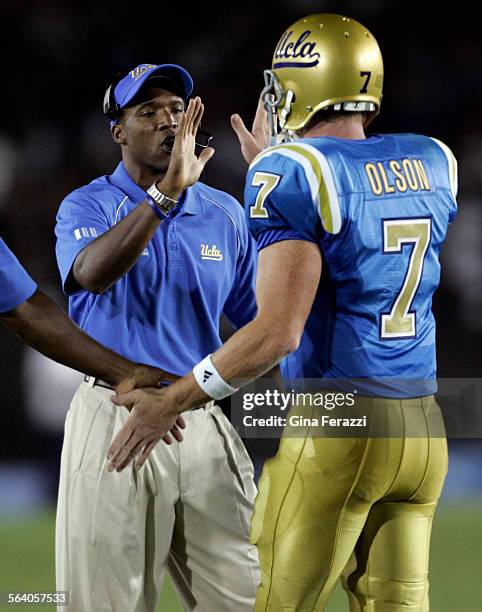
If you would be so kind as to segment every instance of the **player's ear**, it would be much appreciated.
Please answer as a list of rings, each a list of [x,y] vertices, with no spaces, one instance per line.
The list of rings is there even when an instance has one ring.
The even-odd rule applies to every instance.
[[[111,126],[111,134],[113,139],[116,144],[126,144],[126,140],[124,127],[122,123],[118,123]]]

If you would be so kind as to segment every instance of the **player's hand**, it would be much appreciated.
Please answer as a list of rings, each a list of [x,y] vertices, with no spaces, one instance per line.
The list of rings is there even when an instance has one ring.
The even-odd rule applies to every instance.
[[[114,387],[117,394],[125,394],[137,388],[150,387],[159,387],[162,382],[168,381],[172,382],[178,379],[179,377],[164,370],[145,365],[137,364],[124,378],[117,382]]]
[[[158,188],[165,195],[177,200],[185,189],[197,182],[206,164],[214,154],[214,149],[210,147],[205,148],[197,158],[195,152],[196,136],[204,111],[204,106],[198,96],[189,101],[186,111],[181,120],[175,137],[168,169],[163,179],[158,182]]]
[[[242,155],[249,165],[257,155],[263,150],[269,146],[270,142],[270,130],[267,111],[264,106],[263,99],[260,97],[252,127],[252,131],[250,133],[240,116],[236,114],[231,115],[231,125],[237,136],[240,143]]]
[[[108,468],[110,472],[116,470],[120,472],[133,460],[137,458],[136,467],[140,467],[144,464],[155,445],[162,439],[169,444],[173,442],[168,432],[170,432],[179,443],[183,439],[181,431],[185,426],[184,420],[170,405],[162,401],[166,390],[154,389],[144,389],[142,390],[135,390],[127,394],[112,396],[111,400],[115,405],[127,407],[131,412],[129,418],[114,439],[108,451],[107,457],[110,461]],[[167,436],[171,441],[165,440]]]

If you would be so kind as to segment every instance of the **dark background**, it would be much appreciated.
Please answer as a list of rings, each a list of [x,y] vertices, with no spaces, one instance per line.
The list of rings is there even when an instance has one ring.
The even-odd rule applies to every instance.
[[[440,138],[451,147],[459,161],[459,215],[449,234],[443,257],[442,283],[433,304],[438,321],[438,356],[440,377],[480,377],[482,349],[481,233],[482,141],[480,106],[481,61],[480,20],[476,3],[463,3],[460,10],[448,10],[435,3],[370,0],[366,2],[328,2],[298,1],[219,3],[200,2],[194,5],[181,3],[59,2],[17,2],[3,5],[0,34],[3,46],[0,140],[0,233],[41,287],[63,306],[67,304],[60,287],[54,252],[54,216],[63,197],[73,189],[114,169],[120,157],[101,111],[104,90],[115,73],[143,63],[180,63],[193,74],[196,92],[207,106],[203,126],[214,134],[216,154],[207,169],[203,180],[242,199],[245,166],[229,124],[230,113],[237,112],[251,123],[262,82],[262,70],[270,65],[272,51],[285,28],[303,15],[324,11],[346,14],[362,22],[378,39],[385,61],[385,88],[381,114],[371,126],[371,132],[417,132]],[[34,379],[25,374],[26,349],[4,328],[0,327],[0,385],[4,391],[0,437],[0,459],[10,463],[41,460],[55,465],[59,457],[61,423],[43,427],[41,418],[29,416],[31,398],[49,391],[56,396],[51,377],[40,374]]]

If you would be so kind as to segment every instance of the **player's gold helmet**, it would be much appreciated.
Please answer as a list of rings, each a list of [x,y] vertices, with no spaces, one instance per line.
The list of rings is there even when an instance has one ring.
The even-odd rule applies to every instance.
[[[365,27],[353,19],[336,14],[320,13],[300,19],[286,30],[279,41],[273,56],[272,69],[265,71],[265,101],[272,111],[276,109],[281,130],[285,133],[292,134],[307,126],[311,118],[320,110],[330,108],[337,110],[368,112],[365,126],[379,112],[382,95],[383,75],[383,60],[377,41]]]

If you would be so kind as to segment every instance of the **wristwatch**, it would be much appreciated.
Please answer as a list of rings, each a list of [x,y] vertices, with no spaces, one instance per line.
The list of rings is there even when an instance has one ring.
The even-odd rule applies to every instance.
[[[147,189],[146,193],[148,194],[147,202],[157,215],[157,210],[161,212],[163,216],[162,218],[168,215],[171,210],[178,204],[178,200],[173,199],[166,196],[158,190],[157,185],[157,180]]]

